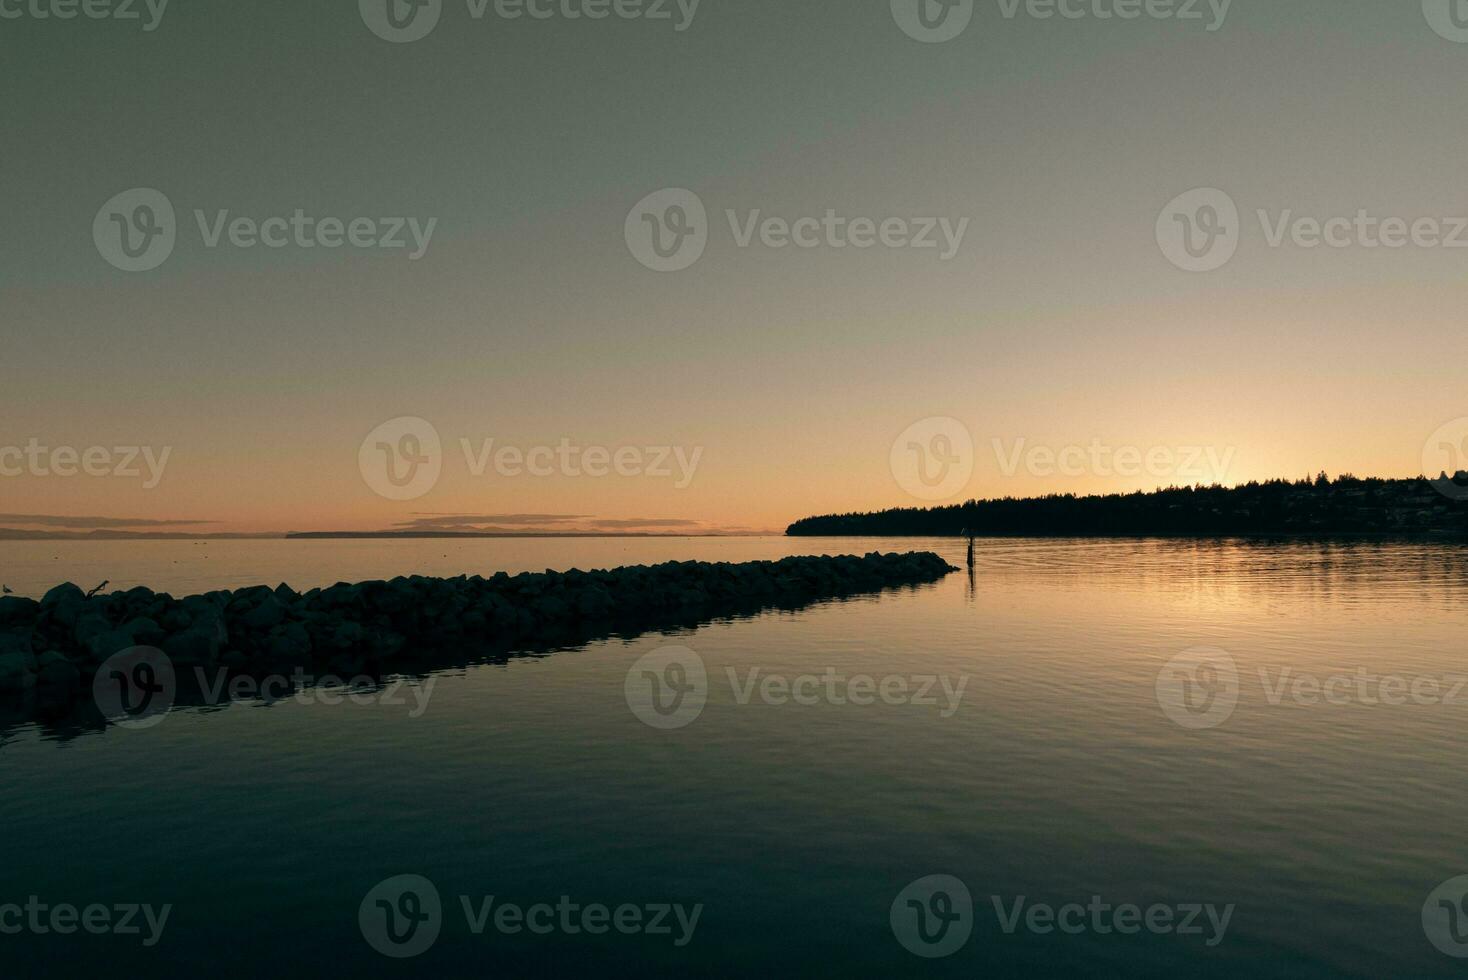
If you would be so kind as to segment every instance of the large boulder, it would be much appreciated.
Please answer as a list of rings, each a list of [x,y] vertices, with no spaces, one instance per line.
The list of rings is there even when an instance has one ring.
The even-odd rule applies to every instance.
[[[599,619],[609,616],[615,608],[615,603],[608,592],[599,585],[594,584],[588,587],[580,589],[576,599],[576,611],[581,617],[591,619]]]
[[[352,622],[340,622],[331,630],[329,643],[332,648],[341,651],[348,651],[360,649],[366,645],[368,639],[366,630],[360,623]]]
[[[38,658],[37,679],[43,687],[54,690],[76,688],[80,683],[80,672],[77,666],[59,652],[47,651]]]
[[[16,652],[0,652],[0,693],[13,693],[33,687],[36,681],[34,670],[35,666],[35,659],[31,654]]]
[[[153,618],[161,617],[166,604],[170,601],[167,595],[154,593],[151,589],[139,586],[122,593],[115,594],[110,598],[117,609],[117,614],[120,619],[127,620],[144,617]]]
[[[276,627],[271,633],[268,639],[268,651],[270,659],[277,664],[299,664],[312,653],[312,643],[308,632],[301,624],[292,622]]]
[[[85,609],[77,619],[71,630],[72,637],[76,644],[84,649],[89,648],[94,637],[114,630],[114,625],[110,619],[98,609]]]
[[[213,663],[222,651],[223,641],[218,632],[199,628],[192,628],[168,636],[162,641],[161,650],[178,666],[203,666]]]
[[[287,608],[275,595],[269,594],[255,607],[240,617],[239,622],[247,629],[259,632],[265,632],[282,623],[286,619]]]
[[[0,654],[7,653],[32,653],[32,631],[25,627],[0,630]]]
[[[51,589],[45,594],[40,603],[41,609],[46,609],[60,604],[67,601],[82,601],[87,597],[80,587],[72,583],[64,583]]]
[[[79,619],[73,631],[73,635],[79,648],[94,662],[100,662],[121,651],[136,646],[159,647],[169,634],[153,619],[146,617],[137,617],[120,626],[114,626],[98,610],[88,609]]]
[[[126,623],[120,630],[132,638],[133,645],[158,647],[168,634],[156,621],[147,617],[139,617]]]
[[[108,630],[91,635],[85,645],[86,652],[92,663],[100,663],[117,653],[138,645],[134,640],[131,634],[123,630]]]
[[[87,613],[95,611],[100,615],[105,606],[103,602],[96,600],[89,601],[84,598],[68,598],[50,606],[42,605],[42,621],[63,632],[70,632]]]
[[[374,582],[366,584],[363,594],[366,601],[373,610],[393,617],[417,605],[417,598],[409,582],[400,578],[389,582]]]
[[[188,610],[180,604],[169,608],[164,614],[160,623],[162,629],[169,633],[176,633],[187,629],[192,625],[193,619]]]
[[[195,616],[193,620],[192,629],[206,633],[215,638],[218,644],[222,646],[227,644],[229,640],[229,632],[222,612],[216,609]]]
[[[40,610],[40,604],[32,599],[11,595],[0,596],[0,628],[19,626],[31,626],[39,616]]]

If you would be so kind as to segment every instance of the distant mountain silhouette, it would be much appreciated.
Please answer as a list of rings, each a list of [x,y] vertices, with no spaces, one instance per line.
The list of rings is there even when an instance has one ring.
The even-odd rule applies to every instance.
[[[338,531],[290,532],[283,536],[289,539],[462,539],[495,538],[673,538],[741,536],[714,531],[582,531],[543,529],[516,530],[500,529],[463,531],[441,530]]]
[[[1343,475],[1331,481],[1323,472],[1314,479],[1255,482],[1232,488],[1218,486],[1172,487],[1151,492],[1077,497],[1073,494],[969,501],[958,505],[810,517],[792,523],[785,532],[790,536],[913,535],[1052,536],[1173,536],[1339,534],[1425,535],[1429,534],[1468,535],[1468,471],[1449,477],[1390,480]]]
[[[104,529],[85,531],[51,530],[40,530],[24,528],[0,527],[0,541],[34,541],[105,540],[109,541],[178,540],[202,541],[208,540],[255,539],[282,538],[282,533],[208,532],[127,531]]]

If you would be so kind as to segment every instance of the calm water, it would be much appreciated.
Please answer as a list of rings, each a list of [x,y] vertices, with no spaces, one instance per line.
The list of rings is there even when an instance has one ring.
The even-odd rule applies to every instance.
[[[31,724],[9,730],[0,751],[0,902],[173,906],[156,946],[130,935],[0,935],[5,973],[254,976],[683,975],[1285,977],[1456,976],[1465,966],[1429,943],[1421,913],[1433,890],[1468,867],[1468,689],[1454,691],[1468,664],[1468,551],[1439,545],[981,541],[978,572],[929,587],[441,674],[395,703],[237,702],[223,709],[177,708],[155,727],[58,738]],[[411,572],[441,574],[600,566],[681,558],[743,560],[787,554],[933,548],[962,564],[954,541],[766,539],[3,544],[0,581],[32,595],[63,579],[187,592],[284,580],[299,588]],[[528,908],[566,897],[577,905],[702,907],[691,941],[670,913],[671,934],[586,934],[471,931],[459,896]],[[365,939],[358,908],[381,881],[406,873],[430,879],[442,900],[439,938],[415,959],[384,958]],[[628,704],[628,671],[644,655],[673,644],[691,649],[707,670],[707,704],[683,728],[651,728]],[[904,888],[930,874],[960,879],[973,901],[945,889],[956,919],[938,942],[970,936],[947,958],[920,959],[905,949],[889,915]],[[1108,912],[1067,917],[1072,933],[1025,924],[1029,909],[1093,901],[1163,907],[1180,924],[1191,906],[1233,907],[1222,934],[1200,913],[1197,935],[1163,927],[1120,934]],[[936,681],[933,705],[893,697],[849,704],[844,679]],[[836,689],[804,687],[803,704],[760,692],[759,681],[831,674]],[[1237,684],[1168,661],[1201,646],[1210,667],[1234,666]],[[1404,704],[1365,703],[1399,689],[1357,682],[1358,672],[1399,680]],[[1197,679],[1189,712],[1158,687]],[[916,940],[906,893],[897,930]]]

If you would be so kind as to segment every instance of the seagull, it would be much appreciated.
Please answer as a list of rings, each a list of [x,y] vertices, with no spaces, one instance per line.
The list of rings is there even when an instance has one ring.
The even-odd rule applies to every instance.
[[[9,587],[4,585],[0,585],[0,594],[4,594],[6,595],[13,594],[13,591]]]

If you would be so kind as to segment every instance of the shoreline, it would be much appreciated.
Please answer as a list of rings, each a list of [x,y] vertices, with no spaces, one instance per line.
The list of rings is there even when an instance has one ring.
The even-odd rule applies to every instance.
[[[1461,530],[1438,530],[1405,532],[1377,531],[1335,532],[1200,532],[1166,531],[1148,532],[1132,531],[1100,532],[988,531],[972,535],[974,540],[1145,540],[1290,542],[1299,541],[1468,542],[1468,528]],[[875,532],[821,533],[791,532],[787,530],[785,537],[799,539],[915,539],[950,538],[960,542],[968,539],[962,533],[879,533]]]
[[[910,535],[1080,537],[1267,537],[1359,535],[1468,537],[1468,472],[1438,478],[1388,479],[1343,475],[1331,480],[1323,472],[1312,480],[1255,482],[1234,487],[1212,486],[1175,487],[1121,494],[1054,494],[1025,498],[1005,497],[923,508],[896,508],[864,513],[830,514],[803,518],[786,527],[787,536],[906,536]]]

